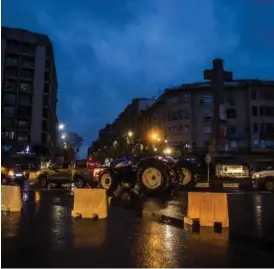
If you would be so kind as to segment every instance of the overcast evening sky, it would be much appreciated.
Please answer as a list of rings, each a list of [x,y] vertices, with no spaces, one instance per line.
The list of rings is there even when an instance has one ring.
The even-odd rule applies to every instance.
[[[97,138],[99,129],[107,123],[112,122],[131,100],[136,97],[155,97],[167,87],[189,82],[203,81],[203,69],[210,68],[212,59],[218,57],[224,58],[226,69],[234,72],[234,79],[249,78],[274,79],[274,0],[99,0],[2,0],[2,25],[12,27],[22,28],[48,35],[53,43],[58,77],[58,119],[67,125],[68,130],[77,132],[84,137],[84,146],[81,152],[83,158],[86,154],[87,147]]]

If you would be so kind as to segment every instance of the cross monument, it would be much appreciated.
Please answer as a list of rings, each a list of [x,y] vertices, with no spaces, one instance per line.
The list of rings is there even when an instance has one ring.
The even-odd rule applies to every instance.
[[[207,68],[204,72],[204,80],[210,80],[211,82],[213,93],[214,112],[212,126],[212,132],[210,144],[210,153],[217,154],[220,150],[221,139],[224,139],[224,135],[220,132],[224,133],[225,128],[222,124],[224,119],[221,114],[221,105],[224,105],[224,82],[232,81],[232,72],[224,71],[223,64],[223,59],[213,59],[213,67],[211,70]],[[221,126],[223,129],[221,130]]]

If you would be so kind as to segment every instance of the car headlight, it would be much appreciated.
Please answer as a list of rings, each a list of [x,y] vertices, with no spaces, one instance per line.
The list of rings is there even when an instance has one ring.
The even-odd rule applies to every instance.
[[[252,179],[257,179],[261,176],[258,174],[253,174],[252,177]]]
[[[8,176],[13,177],[14,176],[14,172],[15,171],[11,170],[8,172]]]

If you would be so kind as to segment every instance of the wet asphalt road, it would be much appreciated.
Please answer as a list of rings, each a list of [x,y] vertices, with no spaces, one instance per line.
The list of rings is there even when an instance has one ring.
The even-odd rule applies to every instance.
[[[224,229],[221,233],[214,232],[212,228],[201,228],[195,232],[191,227],[183,227],[182,220],[187,208],[187,193],[180,193],[172,197],[154,198],[141,199],[132,192],[121,192],[119,198],[113,199],[112,204],[109,208],[109,217],[104,220],[71,219],[71,210],[73,206],[73,197],[69,191],[61,190],[30,190],[23,193],[24,205],[21,213],[2,213],[2,267],[155,267],[270,267],[274,267],[274,244],[265,244],[239,237],[229,237],[228,229]],[[256,213],[259,209],[257,203],[252,211]],[[274,195],[274,194],[262,194],[260,199],[266,195]],[[248,221],[258,223],[256,219]],[[269,212],[273,214],[273,206]],[[268,235],[274,238],[274,233]]]

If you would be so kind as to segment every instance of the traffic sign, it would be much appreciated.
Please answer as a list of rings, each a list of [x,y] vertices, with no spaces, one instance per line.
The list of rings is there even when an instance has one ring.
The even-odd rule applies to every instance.
[[[209,154],[207,154],[205,158],[206,163],[208,163],[208,165],[211,161],[211,155]]]

